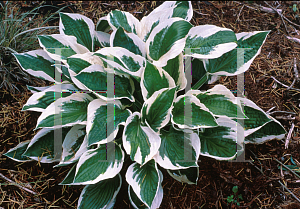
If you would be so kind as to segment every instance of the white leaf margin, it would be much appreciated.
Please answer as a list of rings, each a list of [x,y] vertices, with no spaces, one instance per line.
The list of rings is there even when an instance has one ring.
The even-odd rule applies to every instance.
[[[77,42],[77,38],[74,36],[58,34],[52,34],[51,37],[55,39],[59,42],[65,46],[69,47],[75,52],[78,54],[81,54],[89,52],[89,50],[84,46],[78,43]],[[46,48],[38,38],[38,40],[40,45],[47,54],[54,60],[64,62],[64,64],[66,64],[66,60],[61,59],[61,56],[58,54],[49,53]],[[51,48],[49,49],[54,49],[52,48]],[[43,36],[42,34],[41,36]]]
[[[57,88],[61,88],[63,90],[67,89],[68,90],[76,90],[77,88],[71,84],[58,84],[53,86],[48,86],[47,88],[41,87],[40,86],[41,92],[36,92],[29,98],[24,106],[24,107],[26,106],[38,104],[38,99],[39,99],[44,96],[45,96],[46,92],[51,91],[55,92],[55,88],[56,89],[58,85],[60,85],[61,86]],[[45,109],[37,107],[32,107],[25,110],[21,110],[21,111],[25,111],[29,110],[32,111],[43,112]],[[61,93],[63,92],[59,92],[57,93]]]
[[[87,149],[87,142],[85,133],[86,132],[78,129],[81,129],[85,126],[81,125],[74,125],[69,131],[65,137],[65,138],[62,145],[63,149],[63,150],[60,162],[58,165],[57,165],[53,167],[58,167],[63,165],[67,165],[76,162],[80,157]],[[74,144],[75,144],[79,137],[83,136],[84,135],[85,135],[84,139],[82,143],[77,151],[74,156],[66,161],[64,161],[65,157],[71,154],[74,154],[71,152],[69,152]]]
[[[42,77],[46,80],[51,81],[49,82],[60,83],[62,82],[59,82],[54,79],[43,71],[37,71],[30,69],[24,69],[21,64],[18,60],[17,57],[16,59],[18,63],[22,68],[23,70],[32,75],[36,77]],[[18,53],[18,55],[23,55],[27,54],[37,58],[37,54],[38,55],[51,62],[54,63],[54,60],[49,56],[47,52],[41,49],[37,49],[39,50],[35,50],[23,53]]]
[[[37,133],[32,139],[28,145],[27,148],[24,153],[26,153],[28,149],[42,137],[49,133],[50,132],[55,130],[52,128],[42,128],[41,130],[37,132]],[[51,160],[47,158],[49,157],[45,156],[46,157],[42,156],[41,158],[32,156],[26,156],[36,161],[43,163],[51,163],[58,162],[61,160],[59,159],[53,159]]]
[[[139,55],[135,54],[124,48],[120,47],[106,47],[94,52],[107,56],[112,56],[118,58],[125,67],[125,68],[112,60],[106,59],[105,60],[108,64],[109,65],[115,68],[119,69],[125,73],[129,74],[136,77],[141,77],[143,71],[144,71],[146,62],[145,58]],[[135,72],[130,71],[128,66],[123,62],[122,57],[124,56],[133,58],[134,61],[138,62],[140,66],[141,66],[139,70]]]
[[[135,28],[138,35],[141,32],[139,32],[141,29],[140,21],[131,14],[131,13],[118,10],[115,10],[113,11],[117,11],[122,13],[126,16],[128,25],[131,27],[133,33],[133,29]],[[110,15],[112,14],[111,12],[108,14],[106,19],[113,30],[114,31],[118,29],[113,25],[111,24],[111,20]]]
[[[163,68],[154,66],[158,71],[161,78],[162,78],[164,75],[167,80],[168,80],[169,86],[168,88],[171,88],[176,87],[175,81],[174,80]],[[148,93],[149,93],[145,86],[144,82],[145,78],[145,69],[142,74],[140,85],[141,86],[141,90],[144,101],[146,101],[150,99],[157,91],[153,93],[154,94],[149,97],[148,98]],[[158,90],[158,91],[162,91],[160,90],[162,89]],[[164,87],[163,89],[165,89]]]
[[[89,18],[85,16],[80,14],[66,13],[61,13],[68,16],[74,20],[79,20],[83,19],[86,23],[88,25],[92,41],[92,50],[94,47],[94,42],[95,30],[95,26],[92,20]],[[66,35],[63,30],[64,29],[65,29],[61,19],[60,17],[59,24],[59,30],[60,34]]]
[[[35,127],[38,127],[38,124],[42,121],[47,117],[56,113],[56,106],[59,107],[62,107],[63,103],[66,103],[72,101],[70,100],[76,101],[85,102],[85,99],[92,101],[93,99],[92,97],[85,93],[79,93],[81,94],[75,93],[69,96],[64,98],[60,98],[49,105],[42,113],[39,117],[37,121],[37,126]],[[63,125],[57,125],[50,128],[58,128],[62,127],[76,125],[74,124],[86,125],[86,121],[84,121],[78,122],[80,121],[76,121],[73,123],[69,123],[62,126]],[[60,113],[64,111],[60,108]],[[35,129],[36,131],[36,128]]]
[[[145,42],[142,41],[139,37],[139,36],[133,33],[129,33],[124,30],[124,32],[133,42],[139,49],[141,52],[143,57],[146,57],[146,49]],[[110,46],[113,47],[114,47],[113,42],[114,41],[117,30],[114,30],[111,35],[110,38]]]
[[[192,54],[185,54],[185,56],[190,57],[192,57],[200,59],[213,59],[217,58],[230,51],[237,47],[237,44],[234,42],[230,42],[228,43],[219,44],[215,46],[214,46],[212,50],[206,55],[194,53]],[[218,32],[223,31],[233,31],[227,28],[224,28],[213,25],[200,25],[192,28],[190,30],[187,36],[187,38],[189,37],[193,37],[197,38],[199,37],[204,38],[202,39],[208,38]]]
[[[118,146],[121,151],[122,154],[122,158],[119,163],[118,160],[115,160],[115,161],[111,163],[111,165],[107,167],[107,169],[104,173],[99,175],[96,179],[88,181],[78,183],[74,183],[74,182],[68,185],[79,185],[94,184],[99,182],[99,181],[115,177],[121,170],[123,165],[125,154],[120,145],[115,144],[115,146]],[[85,161],[97,154],[96,152],[92,152],[94,151],[98,149],[99,149],[100,146],[106,146],[104,145],[100,145],[99,147],[94,149],[90,149],[84,152],[79,159],[78,164],[77,162],[74,178],[75,180],[77,173],[78,175],[79,168],[83,165]]]
[[[190,100],[191,104],[193,103],[201,109],[205,111],[210,113],[213,117],[214,114],[210,111],[209,110],[204,104],[200,103],[199,99],[195,96],[194,95],[190,95],[186,94],[187,95],[181,95],[175,99],[175,100],[173,104],[173,109],[176,103],[178,103],[181,98],[186,97],[190,97]],[[173,116],[171,113],[171,120],[172,124],[176,124],[180,129],[192,129],[207,128],[216,127],[214,126],[206,126],[206,125],[190,127],[190,126],[178,124],[173,120]],[[179,129],[173,126],[177,131]],[[216,122],[216,119],[213,120]],[[190,91],[193,92],[194,90]],[[195,91],[197,91],[196,89]]]
[[[183,129],[182,131],[187,134],[184,135],[184,140],[189,140],[191,145],[196,153],[196,158],[195,163],[197,164],[200,154],[200,149],[201,145],[199,136],[191,130],[189,129]],[[156,155],[154,157],[155,161],[162,167],[166,169],[176,170],[181,169],[186,169],[192,167],[198,167],[195,165],[196,166],[187,166],[189,167],[180,166],[180,164],[176,163],[176,166],[174,165],[166,155],[164,155],[164,160],[158,151]]]
[[[174,174],[169,170],[167,170],[168,174],[173,178],[178,181],[182,183],[192,184],[196,184],[195,183],[190,181],[185,174],[181,174],[181,176],[177,175],[178,174]],[[199,173],[199,166],[195,167],[197,168],[197,173]],[[198,178],[199,178],[197,175],[196,183],[197,185]]]
[[[86,129],[86,133],[87,135],[89,134],[93,124],[93,122],[95,119],[95,114],[97,110],[98,109],[102,106],[107,106],[108,103],[112,103],[121,109],[122,109],[122,105],[120,101],[119,100],[115,100],[110,102],[108,102],[102,99],[96,99],[89,103],[88,108],[88,112]],[[107,140],[110,139],[114,140],[117,135],[119,129],[119,125],[125,125],[125,122],[121,122],[116,128],[116,130],[112,133],[105,139],[97,143],[92,143],[95,144],[103,144],[111,142],[111,141]],[[132,115],[131,111],[128,109],[130,115]]]
[[[266,36],[262,44],[257,52],[249,61],[245,63],[239,68],[237,70],[235,73],[229,73],[225,71],[221,71],[213,73],[208,73],[214,76],[222,76],[220,75],[227,76],[234,76],[243,73],[247,71],[254,60],[260,53],[261,51],[261,49],[266,40],[267,36]],[[244,40],[249,38],[252,36],[262,32],[267,32],[265,31],[255,31],[253,32],[244,32],[236,34],[237,40],[240,40],[242,37],[243,39]],[[204,60],[203,65],[204,63],[204,67],[206,70],[206,64],[208,61],[208,59],[202,59]],[[212,79],[211,84],[212,83],[213,83],[212,81],[214,81],[216,78]]]
[[[224,95],[227,99],[228,97],[229,101],[238,106],[241,110],[242,112],[242,109],[239,98],[234,96],[232,92],[223,85],[219,84],[217,84],[212,88],[206,91],[194,90],[189,90],[186,94],[186,95],[191,96],[197,96],[197,95],[206,93],[209,95],[219,94]],[[237,118],[237,119],[248,119],[248,117],[243,113],[244,114]],[[212,113],[215,116],[219,117],[223,117],[227,118],[228,116],[222,115],[216,115]],[[235,118],[237,117],[228,117],[230,118]],[[200,103],[202,102],[199,99]]]
[[[163,55],[156,61],[151,58],[149,53],[150,53],[149,49],[150,43],[154,41],[154,37],[163,29],[168,28],[174,23],[178,21],[183,21],[184,19],[176,17],[175,18],[171,18],[167,21],[157,25],[152,31],[149,36],[149,37],[146,42],[146,48],[147,58],[152,61],[152,64],[158,67],[163,67],[167,65],[167,61],[176,57],[177,56],[184,50],[185,46],[186,39],[188,34],[185,37],[178,40],[173,43],[173,45],[168,52]]]
[[[146,134],[149,138],[150,152],[147,157],[146,155],[145,162],[142,164],[142,157],[140,149],[140,147],[138,147],[136,153],[134,157],[134,161],[140,164],[144,165],[145,164],[152,159],[157,152],[159,148],[161,143],[161,139],[159,135],[152,130],[146,121],[146,126],[144,126],[140,125],[140,127]],[[127,118],[122,136],[123,146],[127,154],[130,155],[131,153],[131,145],[130,141],[125,133],[127,129],[128,124],[131,123],[131,122],[135,116],[138,116],[139,120],[141,118],[141,114],[139,112],[135,112]]]
[[[148,115],[151,107],[155,100],[164,92],[170,90],[175,87],[171,87],[173,88],[163,88],[153,93],[153,94],[150,98],[145,101],[142,107],[141,119],[142,118],[146,118],[146,114],[147,116]],[[167,125],[170,120],[171,116],[171,112],[174,106],[173,107],[173,103],[168,110],[166,116],[165,115],[163,122],[162,120],[160,124],[160,128],[158,128],[158,130],[157,134],[159,134],[159,130],[166,125]],[[145,116],[143,113],[143,109],[146,108]],[[146,124],[151,128],[151,127],[148,123],[146,119],[145,120]],[[174,102],[175,96],[175,95],[174,93],[173,100]],[[146,106],[147,104],[147,108]]]
[[[131,187],[137,196],[148,208],[152,209],[156,209],[160,207],[163,197],[163,189],[161,184],[163,180],[163,175],[161,171],[157,168],[157,164],[155,162],[155,168],[158,173],[159,178],[157,192],[154,198],[151,206],[150,206],[141,199],[141,197],[140,192],[141,192],[139,184],[136,181],[136,177],[134,180],[133,175],[133,166],[137,163],[135,162],[129,166],[125,175],[126,180],[129,185],[128,186],[128,194],[130,201],[133,206],[137,208],[137,207],[133,202],[130,196],[130,187]]]
[[[246,98],[239,97],[240,101],[246,106],[248,106],[252,108],[260,111],[271,120],[267,122],[261,126],[256,128],[246,130],[245,133],[245,137],[246,137],[260,129],[267,124],[273,121],[274,122],[278,124],[283,127],[281,123],[271,116],[267,114],[259,107],[252,101]],[[254,143],[256,144],[260,144],[264,143],[264,142],[275,138],[282,139],[285,137],[285,134],[280,134],[282,135],[270,135],[266,137],[260,138]],[[252,142],[250,142],[245,140],[245,142],[243,143],[248,144]]]
[[[12,152],[23,146],[29,147],[28,146],[31,140],[27,140],[22,142],[21,142],[16,146],[7,151],[5,154],[2,154],[9,158],[15,161],[20,162],[25,162],[32,161],[31,159],[23,160],[21,160],[14,158],[11,157],[6,155],[7,153]]]
[[[120,180],[120,184],[116,191],[115,191],[113,196],[111,200],[110,201],[106,206],[103,207],[106,209],[112,209],[115,203],[117,194],[118,194],[122,185],[122,179],[120,174],[117,174]],[[82,201],[83,197],[83,196],[86,192],[87,188],[91,185],[86,185],[83,189],[79,197],[78,202],[78,208],[80,208],[80,205]]]

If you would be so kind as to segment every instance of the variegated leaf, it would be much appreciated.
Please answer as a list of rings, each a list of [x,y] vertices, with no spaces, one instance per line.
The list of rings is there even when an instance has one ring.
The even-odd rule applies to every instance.
[[[96,64],[103,65],[103,63],[99,57],[95,56],[93,56],[93,53],[89,52],[88,53],[82,54],[76,54],[68,58],[67,61],[69,72],[71,77],[73,77],[79,73],[84,69],[88,67],[93,64]]]
[[[270,31],[256,31],[254,32],[245,32],[236,34],[237,40],[237,48],[230,51],[224,54],[220,57],[215,59],[208,59],[210,60],[204,59],[203,61],[206,71],[214,76],[224,75],[227,76],[232,76],[237,75],[243,73],[248,70],[253,61],[261,51],[261,48],[265,41],[267,36]],[[208,82],[211,83],[213,82]]]
[[[77,43],[78,43],[86,47],[91,53],[94,49],[94,44],[95,26],[92,20],[83,15],[78,14],[66,13],[59,13],[60,15],[59,29],[60,33],[65,35],[74,36],[77,38]]]
[[[141,201],[134,192],[131,186],[129,184],[128,186],[128,195],[131,205],[136,209],[146,209],[150,208],[146,206],[146,204]]]
[[[112,30],[107,20],[107,16],[103,16],[105,17],[101,17],[98,21],[96,25],[96,31],[99,31],[107,33],[111,30]]]
[[[190,1],[166,1],[158,7],[153,10],[149,15],[142,18],[141,23],[141,27],[140,34],[138,34],[141,39],[146,42],[149,36],[152,31],[159,23],[163,22],[168,21],[169,18],[175,17],[179,17],[184,19],[189,22],[192,18],[193,14],[192,5]]]
[[[96,99],[89,103],[88,108],[87,126],[86,127],[88,138],[88,145],[95,144],[102,144],[110,142],[109,139],[114,139],[117,135],[119,129],[119,125],[125,125],[126,120],[131,114],[130,110],[126,109],[123,110],[120,100],[115,100],[113,106],[114,104],[114,112],[108,113],[107,102],[101,99]],[[112,123],[114,124],[114,133],[108,133],[107,126]]]
[[[196,167],[191,167],[186,169],[172,170],[167,169],[167,171],[171,177],[172,177],[176,180],[182,183],[193,184],[197,185],[197,183],[199,176],[199,168],[198,166]]]
[[[28,90],[32,91],[30,92],[34,94],[35,93],[41,92],[47,89],[48,88],[52,87],[51,86],[39,87],[35,87],[27,85],[26,85]]]
[[[202,25],[191,28],[187,36],[185,46],[185,50],[189,50],[189,53],[186,53],[185,56],[190,56],[201,59],[212,59],[217,58],[228,52],[232,50],[237,46],[236,42],[237,40],[235,35],[233,31],[229,29],[216,26],[212,25]]]
[[[38,38],[40,45],[48,54],[52,59],[59,61],[64,61],[69,57],[75,54],[81,54],[89,52],[89,51],[86,47],[81,45],[77,43],[76,37],[72,36],[58,34],[54,34],[52,35],[39,35]]]
[[[124,30],[130,33],[138,34],[140,29],[140,23],[138,19],[128,12],[121,11],[117,10],[112,10],[107,16],[107,20],[109,24],[113,30],[117,30],[120,27],[124,28]]]
[[[52,82],[60,83],[60,81],[56,81],[55,78],[55,73],[57,70],[54,66],[54,60],[50,58],[48,54],[44,50],[38,49],[40,50],[36,50],[30,51],[25,53],[13,54],[15,56],[17,61],[24,71],[36,77]],[[65,80],[65,76],[63,76],[63,80]],[[43,66],[42,68],[39,66]]]
[[[27,148],[27,147],[31,140],[27,140],[20,143],[15,147],[9,150],[4,154],[5,156],[10,158],[15,161],[20,162],[24,162],[31,161],[33,160],[29,158],[23,155],[23,154]]]
[[[106,47],[104,48],[99,50],[93,55],[96,55],[102,59],[105,68],[110,68],[114,69],[117,73],[121,73],[121,74],[125,73],[130,75],[134,77],[138,80],[140,80],[140,78],[145,67],[146,63],[146,59],[143,57],[139,55],[137,55],[124,48],[120,47]]]
[[[78,162],[76,167],[76,171],[73,183],[73,185],[88,184],[94,184],[106,179],[109,179],[114,177],[119,173],[122,168],[124,160],[124,153],[120,146],[111,142],[113,146],[108,146],[107,149],[105,144],[101,144],[98,148],[94,149],[87,150],[80,158]]]
[[[72,127],[64,127],[63,129],[62,127],[62,132],[61,139],[55,137],[54,132],[56,131],[52,128],[42,128],[32,139],[28,145],[26,151],[22,154],[34,160],[38,161],[42,163],[49,163],[58,162],[60,158],[58,156],[54,156],[58,153],[54,153],[54,149],[55,141],[60,140],[62,140],[62,144],[65,138],[65,137],[71,128]]]
[[[76,124],[86,125],[87,115],[87,109],[89,102],[94,99],[89,95],[84,93],[74,93],[69,96],[64,98],[60,98],[54,102],[50,104],[40,116],[39,116],[35,130],[42,127],[47,128],[56,128],[75,125]]]
[[[220,125],[217,127],[207,128],[202,131],[198,133],[200,139],[201,145],[201,155],[213,158],[219,160],[231,160],[235,158],[238,150],[242,150],[243,148],[244,135],[244,131],[242,126],[236,122],[228,118],[218,118],[216,122]]]
[[[260,144],[264,143],[270,140],[276,139],[280,139],[279,140],[284,138],[286,133],[287,133],[282,125],[275,119],[272,120],[274,121],[271,121],[266,124],[256,131],[250,134],[245,137],[245,144],[251,143]]]
[[[67,134],[62,145],[63,149],[63,150],[60,162],[58,165],[54,166],[55,167],[65,166],[70,164],[76,162],[80,157],[87,149],[88,145],[87,144],[86,133],[85,129],[87,128],[83,125],[74,125]]]
[[[117,194],[119,193],[122,183],[122,179],[120,174],[119,174],[114,177],[114,178],[102,180],[96,184],[90,185],[85,186],[82,191],[79,198],[78,203],[78,209],[85,209],[89,208],[91,209],[95,208],[112,209],[115,203]]]
[[[241,108],[241,106],[238,98],[235,97],[232,92],[223,85],[217,85],[207,91],[191,90],[186,94],[189,95],[193,95],[197,97],[200,101],[200,103],[204,104],[209,110],[214,115],[218,117],[223,117],[225,116],[231,118],[245,119],[246,117]]]
[[[142,123],[146,124],[146,123],[151,127],[152,131],[153,129],[157,134],[161,128],[168,124],[168,123],[170,119],[170,114],[172,109],[172,105],[175,98],[175,94],[176,88],[174,87],[172,88],[164,88],[157,91],[147,100],[144,103],[142,107],[141,113],[141,117]]]
[[[186,85],[187,85],[187,81],[184,70],[183,55],[182,53],[176,57],[172,59],[168,60],[167,65],[162,68],[172,77],[175,82],[176,86],[180,87],[179,88],[178,91],[185,89]]]
[[[106,47],[110,47],[110,41],[111,35],[107,33],[100,31],[95,31],[95,46],[98,47],[102,47],[100,48]]]
[[[201,104],[198,98],[194,96],[188,96],[182,95],[178,97],[177,97],[174,102],[174,107],[171,114],[172,115],[171,119],[172,123],[177,125],[180,128],[187,128],[191,129],[206,128],[214,127],[218,125],[214,117],[207,107],[206,109],[205,105]],[[185,107],[186,105],[190,106],[190,111],[191,116],[184,116],[187,115],[186,111],[189,111],[189,109]]]
[[[186,129],[182,131],[175,130],[171,125],[169,131],[162,130],[160,131],[161,143],[158,153],[154,156],[155,161],[162,167],[166,169],[172,169],[174,170],[179,169],[183,169],[191,167],[197,167],[197,161],[200,155],[200,140],[197,134],[193,133],[193,131]]]
[[[34,93],[27,101],[25,105],[23,106],[22,111],[28,110],[33,111],[42,112],[52,103],[56,100],[55,98],[55,94],[61,94],[61,97],[66,97],[71,95],[71,92],[76,90],[78,89],[71,84],[57,84],[39,92]],[[69,92],[56,92],[56,89],[60,89]]]
[[[275,119],[271,116],[267,114],[253,102],[251,100],[244,98],[239,98],[244,106],[244,111],[245,113],[249,119],[244,120],[242,125],[244,126],[245,132],[245,144],[249,143],[253,143],[260,144],[270,140],[275,139],[273,138],[281,139],[285,136],[286,132],[283,126]]]
[[[271,121],[272,121],[272,117],[264,112],[264,111],[253,102],[250,100],[246,98],[242,98],[238,97],[238,98],[241,102],[243,106],[244,112],[248,118],[249,119],[242,120],[245,131],[245,136],[247,136],[252,133],[256,131],[264,125]]]
[[[131,159],[136,162],[143,165],[152,159],[157,152],[159,148],[161,141],[159,135],[152,130],[148,125],[144,126],[141,124],[140,113],[135,111],[132,115],[127,118],[124,130],[122,139],[124,148],[127,154],[130,155]]]
[[[115,47],[121,47],[126,49],[135,54],[145,57],[146,55],[146,49],[145,44],[136,34],[132,33],[128,33],[121,27],[118,28],[118,29],[114,31],[111,35],[110,42],[110,46]]]
[[[73,182],[75,175],[76,170],[77,162],[76,162],[69,171],[67,175],[65,177],[61,183],[58,184],[60,185],[72,185],[73,183]]]
[[[173,79],[166,71],[161,68],[154,65],[147,61],[146,62],[146,66],[144,71],[142,75],[141,82],[140,84],[144,101],[145,101],[151,97],[155,92],[160,90],[163,88],[171,88],[175,87],[175,83]]]
[[[100,65],[96,64],[88,67],[83,70],[73,78],[74,83],[82,89],[87,89],[102,99],[108,101],[117,99],[126,98],[133,102],[135,101],[132,95],[134,91],[134,84],[130,77],[126,74],[120,75],[116,75],[113,70],[109,69],[105,69]],[[106,95],[107,90],[107,78],[109,74],[113,74],[115,81],[115,86],[113,98],[108,96],[110,95]]]
[[[147,40],[146,45],[147,57],[152,61],[155,66],[159,67],[163,67],[167,65],[168,60],[172,59],[179,55],[183,51],[187,35],[192,26],[189,22],[186,21],[181,18],[176,17],[174,18],[170,18],[169,20],[158,25],[153,29],[148,39]]]
[[[134,163],[129,166],[125,176],[128,183],[133,190],[138,199],[144,203],[148,208],[154,209],[159,208],[162,201],[163,195],[163,190],[161,184],[162,180],[162,173],[158,169],[155,161],[152,160],[142,166],[137,163]]]

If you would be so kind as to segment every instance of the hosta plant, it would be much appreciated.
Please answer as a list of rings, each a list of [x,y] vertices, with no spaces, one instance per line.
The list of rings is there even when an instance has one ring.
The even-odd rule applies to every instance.
[[[178,181],[196,185],[199,173],[198,160],[200,155],[222,160],[233,160],[243,152],[243,143],[263,143],[274,138],[283,139],[285,132],[283,126],[254,103],[246,98],[236,97],[224,85],[218,85],[206,91],[198,90],[206,81],[212,83],[221,75],[234,76],[245,72],[259,53],[269,31],[244,32],[235,34],[232,30],[211,25],[194,26],[190,23],[193,13],[191,2],[184,1],[164,2],[147,16],[139,20],[130,13],[116,10],[101,18],[95,26],[90,18],[77,14],[60,13],[60,34],[38,36],[41,49],[15,55],[21,67],[27,72],[37,77],[53,82],[55,85],[43,87],[27,87],[33,94],[22,109],[41,112],[35,129],[41,129],[32,140],[23,142],[7,152],[6,156],[18,161],[38,160],[43,163],[59,162],[55,167],[73,165],[61,185],[85,185],[78,202],[78,208],[113,208],[117,195],[124,180],[128,183],[128,194],[133,208],[158,208],[163,200],[162,175],[161,169],[166,169],[169,174]],[[58,139],[54,133],[61,129],[62,151],[60,158],[56,156],[54,149]],[[198,82],[190,90],[187,72],[190,67]],[[125,160],[131,163],[124,176],[119,175]]]

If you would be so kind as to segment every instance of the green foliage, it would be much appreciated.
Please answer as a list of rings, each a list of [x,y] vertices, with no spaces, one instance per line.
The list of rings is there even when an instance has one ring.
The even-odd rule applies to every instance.
[[[295,12],[296,13],[298,9],[297,6],[297,4],[293,4],[293,12]]]
[[[39,17],[38,13],[40,8],[45,7],[42,6],[43,2],[38,6],[30,11],[22,13],[20,8],[18,8],[9,1],[1,1],[0,6],[0,88],[4,87],[4,88],[15,94],[15,90],[21,91],[15,86],[18,81],[22,81],[26,83],[34,83],[40,80],[23,71],[18,65],[12,53],[22,52],[32,50],[39,47],[36,36],[47,29],[56,28],[55,26],[45,26],[49,20],[55,19],[54,15],[58,13],[50,14],[46,14],[44,20]]]
[[[240,206],[239,200],[243,200],[243,199],[241,194],[237,195],[238,190],[238,186],[234,186],[232,189],[232,190],[234,194],[230,196],[227,197],[227,206],[229,202],[230,204],[231,202],[237,205],[238,206]]]

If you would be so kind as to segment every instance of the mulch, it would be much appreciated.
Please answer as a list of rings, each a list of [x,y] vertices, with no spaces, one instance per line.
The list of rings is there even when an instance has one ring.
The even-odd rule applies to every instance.
[[[236,33],[243,32],[271,30],[259,56],[255,59],[250,68],[244,75],[245,79],[245,96],[254,102],[265,111],[286,111],[271,114],[282,123],[288,132],[294,123],[294,127],[288,147],[285,150],[285,141],[276,139],[260,145],[246,145],[245,162],[235,162],[219,161],[200,155],[199,169],[200,171],[197,185],[182,184],[171,178],[165,170],[160,168],[164,175],[163,185],[164,197],[160,208],[169,209],[224,208],[300,208],[300,204],[296,198],[300,199],[299,177],[284,168],[280,163],[287,165],[292,165],[291,157],[295,162],[300,161],[300,136],[299,132],[300,124],[300,90],[300,81],[295,79],[295,69],[299,71],[299,62],[300,44],[286,37],[300,38],[300,23],[299,10],[293,11],[293,5],[299,3],[290,1],[274,1],[270,2],[258,1],[237,2],[233,1],[222,2],[208,1],[193,1],[194,16],[190,23],[197,25],[210,24],[231,29]],[[83,186],[58,186],[71,167],[52,168],[56,164],[41,164],[37,162],[17,163],[1,155],[22,141],[32,139],[37,131],[33,131],[40,113],[29,111],[21,112],[22,107],[32,94],[27,90],[24,83],[18,83],[19,87],[24,90],[17,94],[12,94],[5,89],[1,89],[0,122],[0,173],[11,180],[37,193],[34,195],[8,183],[4,179],[0,179],[0,208],[76,208],[78,198]],[[99,18],[107,14],[112,10],[117,9],[130,12],[136,17],[140,19],[162,3],[161,1],[124,1],[120,2],[112,1],[95,1],[79,2],[75,1],[63,2],[48,1],[45,3],[59,6],[70,5],[64,12],[74,12],[82,14],[90,18],[96,23]],[[126,181],[124,180],[114,208],[132,208],[128,198]],[[214,84],[221,83],[232,91],[236,90],[236,77],[224,77]],[[243,200],[239,199],[240,206],[234,203],[227,203],[227,197],[235,194],[231,191],[234,186],[238,186],[237,195],[241,193]],[[15,2],[25,11],[37,5],[37,1]],[[265,11],[271,6],[282,10],[282,15],[290,21],[283,19],[279,14]],[[124,168],[121,173],[123,177],[130,162],[124,164]],[[281,84],[291,86],[294,80],[293,89],[288,89]],[[45,86],[48,82],[36,83],[36,86]],[[211,88],[213,85],[206,85],[202,88]],[[294,170],[299,176],[300,170]],[[294,112],[290,114],[285,112]]]

